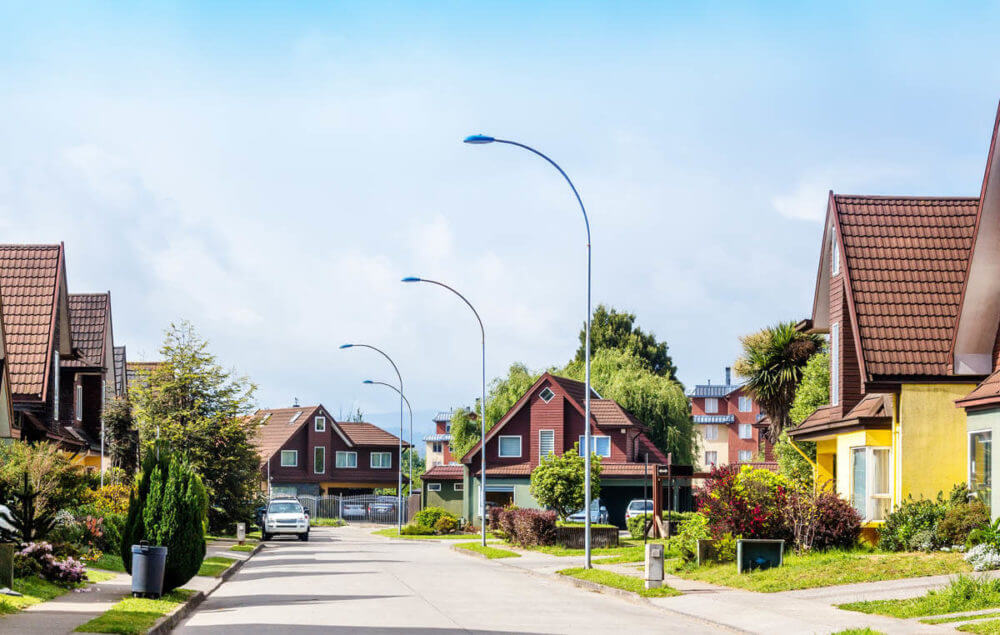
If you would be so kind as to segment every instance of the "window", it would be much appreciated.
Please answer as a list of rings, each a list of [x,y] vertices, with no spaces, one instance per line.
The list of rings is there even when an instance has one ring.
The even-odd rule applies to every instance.
[[[337,451],[335,454],[335,466],[338,468],[357,468],[357,452],[351,451]]]
[[[78,383],[75,387],[75,397],[74,401],[75,419],[78,421],[82,421],[83,415],[83,385]]]
[[[851,449],[851,503],[865,521],[883,521],[890,510],[891,501],[890,484],[890,449],[865,446]]]
[[[611,450],[610,437],[604,436],[597,436],[591,435],[592,448],[592,452],[598,456],[607,458],[611,456]],[[585,448],[585,436],[579,436],[579,448]],[[583,453],[581,449],[581,457]]]
[[[738,402],[738,407],[740,412],[752,412],[753,406],[753,401],[751,397],[745,396],[740,396]]]
[[[715,465],[717,462],[717,451],[706,451],[705,454],[705,462],[706,466],[711,465]]]
[[[296,411],[290,419],[288,423],[290,425],[292,424],[299,418],[302,413],[302,411]]]
[[[53,357],[53,362],[54,366],[53,375],[54,386],[53,401],[54,419],[58,421],[60,417],[60,404],[59,400],[60,392],[60,356],[58,350],[55,350]]]
[[[550,388],[546,387],[539,393],[539,397],[544,403],[549,403],[555,395],[555,394]]]
[[[740,439],[752,439],[753,436],[752,431],[752,424],[746,423],[741,423],[738,430]]]
[[[326,416],[317,416],[314,420],[314,428],[315,432],[324,432],[326,429]]]
[[[296,450],[282,450],[280,456],[280,465],[283,467],[297,467],[297,460],[298,454]]]
[[[539,430],[539,457],[542,458],[554,453],[554,430]]]
[[[968,481],[970,492],[977,495],[988,507],[990,506],[991,484],[991,457],[992,453],[991,444],[991,430],[973,432],[969,434],[969,477]]]
[[[387,469],[391,468],[391,462],[392,452],[371,452],[370,467],[377,469]]]
[[[706,413],[712,414],[718,412],[718,398],[706,398],[704,408]]]
[[[434,442],[432,445],[432,452],[436,453],[440,453],[443,452],[443,446],[441,442]]]
[[[319,474],[325,473],[325,447],[319,446],[314,447],[314,473]]]
[[[836,236],[832,237],[831,252],[831,271],[833,276],[838,275],[840,271],[840,256],[839,243],[836,238]]]
[[[840,332],[840,326],[838,322],[831,325],[830,336],[830,389],[831,393],[830,397],[831,405],[839,405],[839,382],[840,378],[839,374]]]
[[[450,433],[451,424],[449,422],[445,427],[445,433],[448,434]]]
[[[441,489],[441,484],[439,483],[428,483],[427,486],[427,490],[430,491],[439,492]]]
[[[718,439],[718,426],[713,424],[709,424],[704,426],[704,436],[705,440],[709,440],[713,441]]]
[[[753,452],[750,450],[739,450],[738,453],[738,462],[751,462],[753,459]]]
[[[500,436],[499,440],[498,457],[521,457],[521,436]]]
[[[464,484],[460,482],[456,482],[453,486],[454,487],[454,491],[459,492],[463,491],[464,487]]]

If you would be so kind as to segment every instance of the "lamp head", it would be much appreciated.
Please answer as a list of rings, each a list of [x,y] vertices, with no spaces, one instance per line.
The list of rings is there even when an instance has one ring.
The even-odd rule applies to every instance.
[[[408,277],[404,277],[401,281],[405,283],[417,282],[421,282],[421,278],[417,277],[410,276]]]
[[[370,384],[368,385],[374,384],[373,380],[367,379],[362,381],[363,384]]]
[[[343,344],[338,347],[341,349],[345,349],[355,346],[352,344]]]
[[[486,144],[494,142],[496,138],[485,135],[479,134],[477,135],[470,135],[464,139],[464,143],[471,144]]]

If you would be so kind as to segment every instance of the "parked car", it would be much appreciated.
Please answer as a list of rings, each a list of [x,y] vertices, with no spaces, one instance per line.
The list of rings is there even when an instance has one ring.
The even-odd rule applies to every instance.
[[[279,499],[270,501],[264,516],[264,526],[262,530],[262,540],[268,540],[277,535],[294,535],[304,542],[309,540],[309,517],[307,512],[297,500],[291,499],[283,500]]]
[[[356,519],[365,519],[367,511],[365,504],[360,502],[344,502],[342,508],[342,516],[345,520],[349,518]]]
[[[266,514],[267,506],[263,505],[256,508],[255,513],[255,523],[263,532],[264,526],[264,515]]]
[[[633,517],[646,515],[651,516],[653,512],[653,501],[648,499],[635,499],[630,501],[626,509],[625,516],[626,521]]]
[[[591,506],[591,523],[607,523],[609,516],[607,508],[603,505],[599,505],[599,501],[594,501]],[[580,510],[567,517],[567,520],[571,522],[585,522],[585,515],[584,510]]]
[[[376,500],[368,505],[369,520],[380,521],[386,521],[395,519],[397,507],[397,498],[388,496],[378,496]]]

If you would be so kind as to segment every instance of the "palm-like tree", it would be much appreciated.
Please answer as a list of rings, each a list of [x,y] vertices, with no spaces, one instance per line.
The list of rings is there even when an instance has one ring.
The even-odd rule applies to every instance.
[[[744,390],[757,401],[770,420],[767,436],[772,443],[776,442],[780,434],[790,423],[790,412],[797,388],[802,378],[804,369],[809,358],[823,348],[824,340],[820,335],[806,333],[796,330],[794,322],[784,322],[764,329],[758,332],[742,337],[743,354],[735,363],[735,372],[745,379]]]

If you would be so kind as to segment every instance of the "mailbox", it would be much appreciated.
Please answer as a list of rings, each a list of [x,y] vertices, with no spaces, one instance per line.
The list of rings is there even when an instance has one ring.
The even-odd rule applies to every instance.
[[[236,533],[237,539],[240,545],[244,544],[246,537],[246,524],[243,522],[238,522],[236,525]]]
[[[661,543],[647,543],[645,549],[645,589],[659,588],[662,584],[664,577],[664,545]]]

